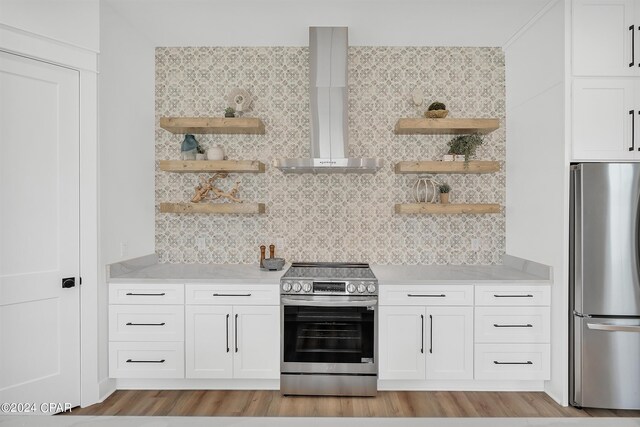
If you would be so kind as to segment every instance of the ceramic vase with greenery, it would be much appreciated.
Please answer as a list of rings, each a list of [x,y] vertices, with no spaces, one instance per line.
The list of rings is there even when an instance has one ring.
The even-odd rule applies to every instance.
[[[236,110],[232,107],[227,107],[224,112],[225,112],[225,118],[234,118]]]
[[[441,204],[448,204],[449,202],[449,197],[450,187],[448,184],[444,183],[439,186],[440,200]]]
[[[459,156],[464,156],[465,163],[467,163],[471,157],[475,155],[477,147],[483,144],[484,138],[479,134],[472,134],[468,135],[461,135],[454,138],[448,142],[449,149],[447,154]]]

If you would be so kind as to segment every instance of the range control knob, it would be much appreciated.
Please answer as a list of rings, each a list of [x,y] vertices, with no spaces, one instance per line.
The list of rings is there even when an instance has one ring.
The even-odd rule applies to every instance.
[[[300,292],[301,288],[301,286],[299,282],[295,282],[293,286],[293,291],[296,292]]]
[[[364,293],[366,289],[366,286],[363,284],[359,284],[358,287],[358,292],[360,293]]]
[[[347,292],[350,293],[354,293],[356,291],[356,287],[355,285],[350,283],[350,284],[347,285]]]
[[[311,284],[307,282],[304,282],[302,288],[305,293],[307,293],[311,291]]]
[[[292,287],[291,284],[287,282],[282,285],[282,288],[284,292],[290,292]]]
[[[376,291],[376,287],[375,284],[371,283],[367,285],[367,291],[370,293],[374,293]]]

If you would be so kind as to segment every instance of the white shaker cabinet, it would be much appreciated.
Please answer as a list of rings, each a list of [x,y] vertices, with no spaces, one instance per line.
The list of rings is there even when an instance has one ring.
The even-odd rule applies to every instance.
[[[186,325],[185,348],[186,378],[233,378],[233,322],[232,318],[233,312],[233,306],[218,306],[199,305],[186,307]]]
[[[280,374],[279,356],[280,352],[280,307],[275,305],[243,305],[253,301],[260,302],[271,302],[271,294],[277,295],[277,287],[272,288],[267,286],[236,290],[223,285],[187,285],[187,292],[185,344],[186,378],[240,379],[278,379]],[[199,292],[204,297],[200,299],[191,297]],[[210,301],[203,298],[208,295],[214,296]],[[228,301],[234,304],[223,304]]]
[[[425,327],[427,346],[425,350],[426,358],[426,380],[452,380],[473,379],[474,356],[473,319],[473,307],[427,307],[425,319],[429,327]]]
[[[573,160],[634,160],[640,158],[640,142],[637,138],[640,134],[640,98],[636,79],[619,78],[615,79],[587,79],[575,78],[573,84],[572,117]]]
[[[379,311],[379,376],[380,380],[391,379],[424,379],[426,370],[425,359],[425,319],[426,311],[425,307],[419,306],[410,307],[404,306],[380,306]]]
[[[640,21],[636,18],[640,7],[636,0],[574,0],[572,14],[572,47],[573,75],[578,76],[640,76],[639,64],[640,58],[637,53],[639,51]]]
[[[450,380],[473,379],[473,285],[433,286],[397,286],[381,289],[379,324],[379,362],[379,376],[381,380]],[[440,305],[448,300],[452,306]]]

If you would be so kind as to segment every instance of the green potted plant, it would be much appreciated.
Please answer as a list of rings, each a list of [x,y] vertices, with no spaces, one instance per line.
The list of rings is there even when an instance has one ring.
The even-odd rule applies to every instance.
[[[467,135],[461,135],[454,138],[448,142],[449,149],[447,154],[452,155],[456,155],[456,160],[458,160],[458,156],[464,156],[465,163],[468,163],[470,157],[475,155],[477,147],[483,144],[484,138],[478,134],[471,134]]]
[[[448,204],[449,202],[449,197],[450,187],[448,184],[444,183],[439,186],[440,199],[440,203],[443,204]]]
[[[234,118],[236,110],[232,107],[228,107],[224,110],[225,116],[225,118]]]
[[[430,118],[444,118],[448,115],[448,111],[446,108],[445,104],[437,101],[430,104],[427,111],[425,113],[425,117]]]

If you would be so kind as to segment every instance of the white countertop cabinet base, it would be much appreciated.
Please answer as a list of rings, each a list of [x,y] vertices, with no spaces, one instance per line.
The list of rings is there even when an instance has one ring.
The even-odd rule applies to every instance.
[[[186,307],[186,337],[185,346],[187,378],[212,378],[229,379],[234,378],[257,379],[278,379],[280,374],[279,369],[279,306],[219,306],[197,305]]]

